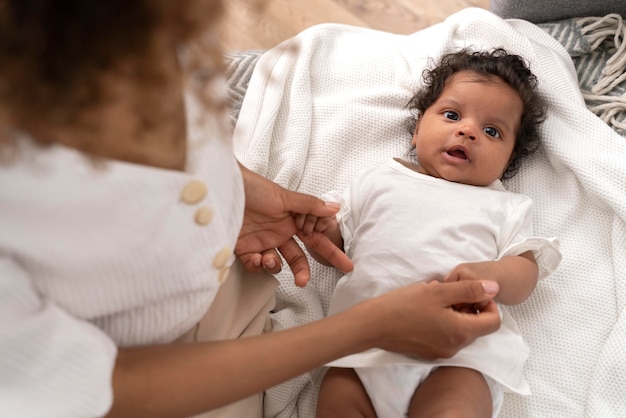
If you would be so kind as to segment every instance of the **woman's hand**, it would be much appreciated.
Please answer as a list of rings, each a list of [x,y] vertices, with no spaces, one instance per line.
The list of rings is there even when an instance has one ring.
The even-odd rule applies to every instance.
[[[285,189],[273,182],[249,170],[240,164],[243,177],[246,200],[243,224],[235,250],[236,254],[246,269],[253,272],[265,269],[271,273],[278,273],[281,269],[281,261],[278,252],[285,258],[295,277],[296,286],[305,286],[310,277],[310,267],[303,251],[293,237],[298,231],[295,220],[298,216],[300,220],[310,214],[314,217],[332,217],[339,208],[333,204],[329,205],[315,197]],[[332,265],[345,272],[352,270],[352,263],[347,256],[322,233],[313,230],[307,237],[307,244]]]
[[[434,281],[427,283],[421,283],[398,289],[379,297],[358,305],[355,309],[372,310],[377,313],[365,312],[360,314],[362,318],[375,317],[379,319],[370,322],[371,331],[376,335],[383,335],[374,345],[385,350],[401,353],[429,360],[442,357],[450,357],[479,337],[495,331],[500,327],[500,315],[493,299],[499,290],[498,283],[491,281],[464,281],[445,283]],[[459,305],[483,306],[479,311],[469,313],[457,311],[454,307]]]

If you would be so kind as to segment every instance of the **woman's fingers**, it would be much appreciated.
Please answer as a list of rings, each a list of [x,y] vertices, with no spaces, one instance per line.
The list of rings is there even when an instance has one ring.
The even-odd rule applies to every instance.
[[[353,267],[353,263],[347,255],[330,240],[327,236],[322,233],[314,231],[308,236],[307,236],[300,232],[297,234],[300,239],[306,246],[312,249],[319,255],[327,260],[332,265],[344,273],[352,271]]]

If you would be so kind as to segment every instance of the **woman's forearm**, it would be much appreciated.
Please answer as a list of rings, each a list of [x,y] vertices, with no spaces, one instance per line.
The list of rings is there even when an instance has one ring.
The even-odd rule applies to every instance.
[[[158,417],[186,416],[215,408],[249,396],[341,357],[375,347],[429,359],[451,356],[478,337],[496,331],[500,324],[498,310],[492,300],[499,290],[495,282],[466,281],[451,283],[422,283],[399,289],[360,304],[340,313],[312,323],[282,331],[236,340],[120,349],[113,375],[114,402],[109,416]],[[459,303],[479,303],[485,307],[481,314],[457,312],[451,307]]]
[[[284,331],[236,340],[188,344],[178,344],[120,349],[113,376],[114,404],[108,416],[159,417],[186,416],[210,410],[248,396],[313,369],[341,356],[374,346],[357,316],[352,312]]]

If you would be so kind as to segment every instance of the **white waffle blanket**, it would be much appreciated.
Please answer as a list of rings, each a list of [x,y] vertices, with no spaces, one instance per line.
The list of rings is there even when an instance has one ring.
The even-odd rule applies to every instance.
[[[411,137],[405,105],[419,83],[423,68],[443,53],[464,47],[483,48],[503,47],[526,58],[540,81],[540,91],[549,103],[549,116],[543,127],[543,147],[506,186],[512,190],[529,195],[535,200],[535,223],[538,235],[559,237],[564,260],[555,275],[541,282],[529,301],[511,309],[532,351],[525,372],[533,393],[530,397],[507,395],[502,417],[626,417],[626,163],[626,140],[587,110],[578,88],[574,68],[566,51],[540,28],[520,20],[505,21],[482,9],[466,9],[449,17],[445,22],[407,36],[335,24],[318,25],[268,51],[260,59],[250,82],[235,131],[235,153],[245,165],[289,188],[317,195],[332,189],[342,189],[356,171],[404,153]],[[332,290],[340,273],[312,262],[314,278],[306,289],[295,288],[290,272],[279,274],[278,304],[273,318],[275,329],[290,327],[320,318],[325,313]],[[266,416],[313,417],[317,388],[308,374],[267,391]]]

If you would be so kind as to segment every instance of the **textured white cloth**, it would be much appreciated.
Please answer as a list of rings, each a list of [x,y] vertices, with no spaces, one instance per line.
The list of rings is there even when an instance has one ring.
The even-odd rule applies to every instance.
[[[344,249],[354,262],[354,270],[341,278],[336,286],[330,303],[329,314],[339,312],[357,303],[418,281],[440,280],[458,264],[499,259],[533,250],[539,269],[539,278],[543,279],[555,270],[561,260],[557,240],[538,237],[533,233],[532,202],[527,196],[506,191],[498,180],[486,188],[451,182],[416,172],[398,161],[390,160],[381,166],[359,173],[339,196],[342,207],[337,216],[344,242]],[[517,326],[504,307],[500,306],[503,323],[498,331],[479,339],[450,358],[427,362],[377,349],[351,355],[332,362],[330,366],[349,367],[373,367],[392,364],[413,364],[434,367],[446,365],[472,368],[490,377],[505,387],[507,391],[528,395],[530,391],[522,372],[528,353],[528,348],[519,334]],[[408,407],[410,398],[401,401]]]
[[[201,118],[201,106],[190,98],[188,102],[189,136],[186,172],[162,169],[112,160],[94,160],[72,149],[59,145],[41,147],[24,137],[18,141],[16,157],[0,167],[0,417],[88,417],[105,415],[112,401],[111,376],[118,346],[171,342],[190,328],[207,310],[219,287],[219,279],[233,260],[232,250],[242,222],[243,192],[241,176],[225,131],[213,118]],[[208,193],[195,202],[181,200],[181,192],[192,179],[208,186]],[[207,225],[198,225],[193,218],[200,207],[213,209],[213,220]]]
[[[482,9],[467,9],[452,15],[445,22],[407,36],[332,24],[313,27],[262,55],[251,80],[235,131],[235,153],[250,168],[290,188],[318,195],[328,190],[343,189],[357,171],[403,154],[411,138],[409,115],[405,105],[420,82],[421,73],[429,59],[462,47],[486,48],[503,47],[526,58],[540,82],[539,89],[549,104],[548,117],[542,128],[542,147],[505,186],[533,198],[535,232],[541,236],[559,237],[563,260],[557,272],[540,284],[528,302],[509,309],[531,350],[525,371],[533,396],[506,395],[502,417],[597,417],[626,416],[624,389],[626,385],[626,311],[626,141],[587,109],[578,89],[575,70],[565,49],[540,28],[525,21],[505,21]],[[275,329],[290,327],[322,317],[340,273],[313,263],[313,279],[305,289],[296,288],[287,274],[281,276],[274,321]],[[310,417],[314,415],[317,389],[308,375],[268,390],[266,400],[266,416],[291,416]]]

